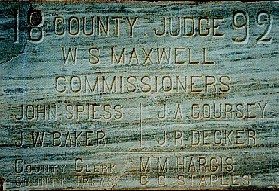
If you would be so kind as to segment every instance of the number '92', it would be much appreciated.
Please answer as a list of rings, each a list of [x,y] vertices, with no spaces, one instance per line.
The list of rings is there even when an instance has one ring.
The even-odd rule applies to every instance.
[[[251,18],[250,20],[248,13],[240,10],[238,11],[233,12],[233,27],[238,33],[232,39],[234,44],[248,44],[248,43],[250,36],[250,22],[254,22]],[[267,11],[259,11],[256,16],[255,20],[257,28],[255,29],[257,30],[259,34],[256,38],[257,44],[271,44],[272,42],[272,37],[268,36],[272,28],[272,24],[273,20],[272,15]]]

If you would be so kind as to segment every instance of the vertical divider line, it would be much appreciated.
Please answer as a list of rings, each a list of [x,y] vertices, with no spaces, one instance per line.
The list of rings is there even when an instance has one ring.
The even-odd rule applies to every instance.
[[[143,142],[142,128],[142,103],[140,103],[140,148],[142,148]]]

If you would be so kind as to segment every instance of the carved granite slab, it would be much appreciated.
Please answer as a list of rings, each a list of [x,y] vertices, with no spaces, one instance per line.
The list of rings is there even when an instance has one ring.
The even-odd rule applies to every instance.
[[[278,138],[279,128],[279,49],[278,42],[279,24],[279,2],[212,2],[206,3],[184,2],[36,2],[0,3],[0,88],[0,190],[91,189],[182,189],[278,188],[279,166]]]

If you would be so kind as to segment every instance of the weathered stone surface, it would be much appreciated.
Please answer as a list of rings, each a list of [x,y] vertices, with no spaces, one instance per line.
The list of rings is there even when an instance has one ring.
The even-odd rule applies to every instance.
[[[252,188],[278,188],[278,141],[279,103],[278,2],[261,2],[253,3],[231,2],[204,3],[178,2],[76,3],[51,2],[35,3],[0,3],[1,68],[0,73],[0,125],[0,179],[3,189],[11,190],[60,189],[112,189],[116,188],[137,189],[155,188],[160,189]]]

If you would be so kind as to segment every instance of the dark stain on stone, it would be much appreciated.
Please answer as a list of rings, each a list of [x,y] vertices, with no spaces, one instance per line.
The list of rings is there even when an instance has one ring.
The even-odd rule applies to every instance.
[[[1,177],[0,178],[0,191],[3,191],[4,189],[4,185],[5,179]]]
[[[30,7],[27,15],[28,19],[28,23],[33,27],[38,26],[42,21],[42,15],[41,10],[38,10],[34,9],[31,5]]]

